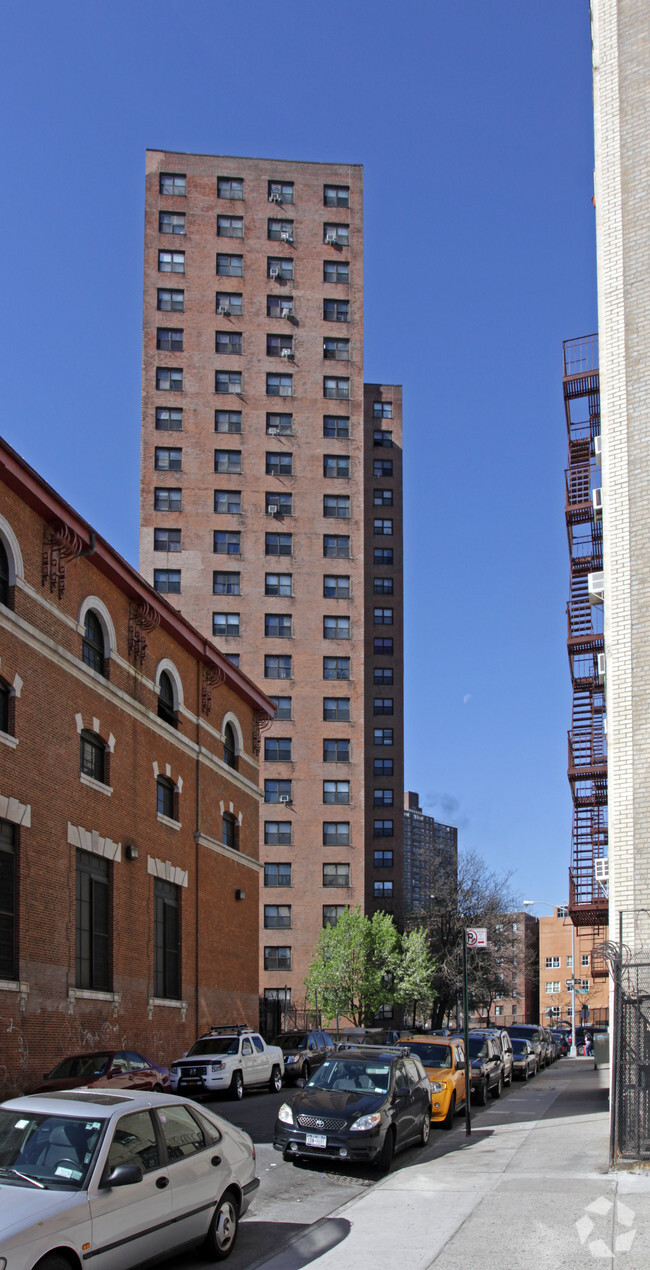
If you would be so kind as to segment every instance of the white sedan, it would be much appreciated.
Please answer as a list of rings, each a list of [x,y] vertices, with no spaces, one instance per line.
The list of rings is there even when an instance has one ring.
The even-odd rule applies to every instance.
[[[238,1223],[259,1183],[255,1176],[255,1149],[249,1135],[190,1101],[165,1094],[79,1090],[16,1098],[0,1105],[0,1270],[66,1270],[86,1264],[94,1270],[125,1270],[199,1244],[213,1260],[227,1258],[235,1243]]]

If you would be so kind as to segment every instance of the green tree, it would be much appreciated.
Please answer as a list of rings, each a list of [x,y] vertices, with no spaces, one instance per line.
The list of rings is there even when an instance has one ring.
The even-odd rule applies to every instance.
[[[426,928],[416,927],[402,937],[400,958],[395,979],[395,1001],[412,1011],[414,1028],[418,1014],[428,1019],[434,1006],[435,994],[433,983],[435,968],[435,962],[431,949]]]
[[[395,975],[398,969],[400,939],[391,915],[378,911],[371,918],[365,917],[358,906],[353,911],[347,910],[339,917],[337,924],[321,931],[314,958],[305,981],[307,997],[313,1005],[318,998],[318,1006],[327,1017],[343,1016],[355,1026],[363,1026],[369,1023],[383,1004],[393,1004]]]

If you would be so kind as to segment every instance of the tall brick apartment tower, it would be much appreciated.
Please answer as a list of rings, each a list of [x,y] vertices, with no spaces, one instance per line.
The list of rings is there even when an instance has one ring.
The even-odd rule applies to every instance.
[[[143,574],[276,700],[276,718],[261,740],[263,786],[260,979],[266,999],[302,1003],[306,974],[320,929],[349,905],[386,908],[401,920],[403,746],[401,388],[363,383],[362,168],[354,166],[147,152],[146,177],[140,568]]]

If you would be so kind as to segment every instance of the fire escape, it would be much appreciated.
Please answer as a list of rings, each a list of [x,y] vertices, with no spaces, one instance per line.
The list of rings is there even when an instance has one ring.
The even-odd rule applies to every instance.
[[[573,693],[571,726],[568,736],[568,775],[573,801],[571,860],[569,875],[569,912],[574,925],[596,927],[608,925],[608,900],[602,882],[604,866],[595,864],[607,856],[607,761],[604,677],[602,495],[600,469],[600,407],[597,334],[565,342],[563,388],[568,437],[568,458],[565,511],[570,559],[570,596],[567,608],[568,629],[567,642]]]

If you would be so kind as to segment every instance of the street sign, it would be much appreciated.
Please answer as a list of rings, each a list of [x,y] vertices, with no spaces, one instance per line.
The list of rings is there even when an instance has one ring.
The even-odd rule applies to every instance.
[[[487,947],[487,928],[466,928],[466,939],[467,947],[474,948],[483,948]]]

